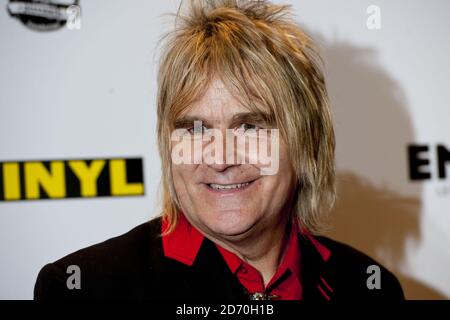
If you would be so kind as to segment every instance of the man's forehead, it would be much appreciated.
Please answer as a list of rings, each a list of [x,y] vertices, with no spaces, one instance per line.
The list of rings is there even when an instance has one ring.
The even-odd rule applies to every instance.
[[[265,117],[267,113],[259,108],[252,108],[244,104],[239,100],[234,97],[224,83],[219,79],[215,78],[209,85],[207,90],[201,99],[199,99],[186,108],[178,118],[189,118],[208,119],[211,121],[227,121],[231,120],[237,116],[245,114],[253,114],[254,116]]]
[[[204,95],[200,100],[199,98],[197,105],[201,105],[201,104],[206,102],[213,103],[219,103],[230,102],[237,103],[237,101],[232,95],[228,89],[221,81],[215,80],[208,88]]]
[[[253,113],[249,110],[240,106],[231,105],[224,107],[216,107],[218,106],[213,104],[209,104],[201,108],[193,107],[180,117],[193,120],[204,120],[210,122],[214,122],[231,121],[237,116],[245,114],[249,114]]]
[[[225,85],[222,80],[218,79],[219,78],[214,78],[210,83],[209,88],[215,90],[225,90],[227,89]]]
[[[183,115],[188,115],[201,114],[205,116],[217,117],[221,117],[231,115],[234,113],[249,111],[246,107],[241,104],[238,100],[234,98],[225,86],[218,84],[215,88],[214,86],[209,87],[207,91],[203,97],[191,105],[187,107]]]

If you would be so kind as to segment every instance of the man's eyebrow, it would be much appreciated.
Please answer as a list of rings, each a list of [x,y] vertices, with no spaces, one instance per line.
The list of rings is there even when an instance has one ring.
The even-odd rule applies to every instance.
[[[269,117],[269,116],[264,113],[260,112],[244,112],[240,113],[234,114],[231,121],[233,125],[242,123],[261,124],[270,124]]]
[[[181,128],[189,128],[193,126],[194,126],[194,121],[201,121],[202,123],[202,125],[208,126],[209,124],[207,120],[202,118],[203,117],[195,116],[183,116],[175,120],[174,125],[174,126],[176,129]]]

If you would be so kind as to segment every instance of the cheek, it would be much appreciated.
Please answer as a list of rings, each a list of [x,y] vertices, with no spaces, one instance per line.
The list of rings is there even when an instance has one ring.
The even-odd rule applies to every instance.
[[[173,184],[174,182],[175,189],[178,193],[185,190],[186,186],[188,182],[187,178],[188,176],[187,171],[188,171],[185,165],[173,165],[172,168]]]
[[[188,165],[173,165],[172,167],[173,185],[182,210],[187,213],[193,211],[195,207],[195,203],[194,198],[192,194],[192,187],[190,186],[192,174],[190,174],[191,170]]]
[[[267,179],[266,188],[262,191],[270,201],[279,201],[280,198],[286,198],[290,190],[291,185],[289,175],[279,172],[279,174],[275,176],[271,176]]]
[[[194,176],[196,165],[187,165],[181,164],[183,165],[172,165],[172,171],[173,181],[176,192],[179,198],[183,197],[187,194],[192,194],[195,190],[196,185],[195,183]]]
[[[265,193],[269,199],[278,205],[282,202],[287,201],[291,194],[293,194],[296,184],[295,173],[288,161],[288,159],[284,159],[280,156],[280,164],[278,172],[276,175],[266,176],[267,181]]]
[[[284,182],[290,185],[295,184],[296,176],[296,174],[293,168],[291,159],[290,158],[289,154],[288,149],[285,143],[281,143],[279,153],[279,175],[285,180]]]

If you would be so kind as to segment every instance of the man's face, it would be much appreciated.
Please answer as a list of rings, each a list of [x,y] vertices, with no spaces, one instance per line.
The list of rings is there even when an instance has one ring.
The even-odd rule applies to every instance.
[[[204,163],[192,164],[172,164],[173,180],[175,189],[182,209],[189,221],[204,233],[214,238],[238,241],[278,225],[289,214],[287,206],[295,188],[295,175],[290,164],[285,144],[279,138],[279,166],[276,174],[268,175],[261,175],[262,163],[249,163],[248,156],[245,164],[227,163],[225,156],[222,164],[215,163],[211,164]],[[183,127],[192,133],[193,119],[202,120],[203,130],[212,129],[220,130],[223,134],[224,140],[226,136],[225,129],[264,129],[267,125],[251,116],[252,113],[235,99],[220,80],[214,80],[202,99],[198,101],[183,115],[184,123]],[[234,151],[236,157],[242,156],[239,151]],[[176,144],[182,142],[172,142],[172,149]],[[226,156],[226,147],[224,146],[224,155]],[[186,127],[189,122],[191,127]],[[244,151],[249,151],[247,146]],[[273,150],[272,146],[268,147]]]

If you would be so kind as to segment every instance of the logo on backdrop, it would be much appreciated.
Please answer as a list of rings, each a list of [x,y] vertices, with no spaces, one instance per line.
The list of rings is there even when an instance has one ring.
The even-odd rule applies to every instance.
[[[7,6],[7,10],[10,16],[14,17],[21,21],[25,26],[33,30],[42,31],[50,31],[59,29],[66,26],[70,29],[80,29],[80,14],[81,12],[78,0],[10,0]]]
[[[16,161],[0,162],[0,201],[34,200],[47,199],[57,199],[85,197],[118,196],[135,196],[144,195],[143,162],[141,158],[114,158],[110,159],[85,159],[38,161]]]
[[[447,172],[446,168],[447,164],[450,164],[450,150],[443,145],[431,146],[427,144],[422,145],[409,145],[408,148],[409,170],[409,176],[410,180],[425,180],[438,179],[440,180],[447,179]]]
[[[450,195],[450,185],[444,184],[449,180],[448,176],[450,173],[449,169],[450,161],[450,149],[442,144],[433,145],[427,144],[413,144],[408,146],[409,179],[412,181],[428,181],[445,182],[443,184],[439,184],[437,191],[439,195]]]

